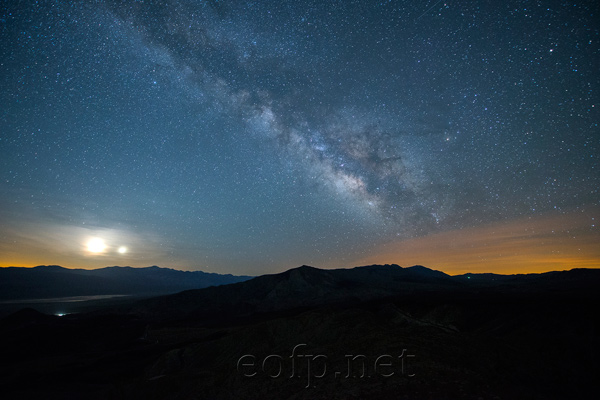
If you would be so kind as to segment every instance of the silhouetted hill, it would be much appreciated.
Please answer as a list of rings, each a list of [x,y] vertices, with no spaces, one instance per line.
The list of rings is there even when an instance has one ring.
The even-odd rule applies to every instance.
[[[120,267],[110,267],[92,270],[76,269],[68,269],[55,265],[30,268],[0,268],[0,300],[10,300],[40,298],[47,298],[119,294],[149,294],[172,293],[190,289],[201,288],[238,282],[251,278],[246,276],[223,275],[198,271],[191,272],[155,267],[142,268]]]
[[[138,302],[132,311],[148,316],[153,315],[157,318],[187,318],[193,315],[199,318],[219,318],[223,316],[247,315],[351,301],[362,301],[421,290],[429,291],[446,289],[460,286],[460,282],[441,272],[431,270],[421,266],[406,268],[395,265],[374,265],[349,269],[324,270],[308,266],[303,266],[280,273],[261,276],[225,287],[214,287],[198,290],[191,290],[171,295]]]
[[[395,296],[424,295],[430,293],[438,296],[443,293],[463,293],[485,291],[492,292],[530,292],[543,290],[559,292],[594,287],[600,283],[600,270],[576,270],[551,273],[506,276],[493,274],[452,276],[421,266],[403,268],[397,265],[373,265],[348,269],[327,270],[304,266],[276,274],[260,276],[247,281],[226,286],[185,291],[180,293],[140,301],[133,307],[132,312],[161,319],[194,318],[205,320],[254,315],[258,313],[269,313],[293,309],[302,309],[336,303],[355,303]]]
[[[54,317],[42,313],[32,308],[24,308],[0,320],[0,326],[6,328],[6,327],[15,328],[25,327],[30,325],[34,325],[46,321]]]
[[[324,270],[306,266],[229,285],[204,288],[138,301],[132,304],[86,314],[75,314],[58,317],[26,309],[0,320],[0,390],[4,398],[26,399],[49,398],[167,399],[176,398],[243,399],[328,399],[540,399],[595,398],[600,355],[597,305],[600,301],[600,270],[577,270],[521,275],[470,274],[452,276],[420,266],[402,268],[396,265],[374,265],[348,269]],[[119,275],[132,272],[118,269]],[[239,367],[242,356],[247,364]],[[378,369],[378,361],[386,366]]]

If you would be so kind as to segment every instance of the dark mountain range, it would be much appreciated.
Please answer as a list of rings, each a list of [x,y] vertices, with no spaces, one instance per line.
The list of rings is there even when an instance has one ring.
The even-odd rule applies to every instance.
[[[243,282],[188,291],[138,301],[104,310],[58,317],[26,309],[0,320],[0,390],[6,398],[20,398],[212,399],[265,398],[298,399],[392,399],[538,399],[587,398],[597,390],[600,349],[600,319],[598,315],[600,271],[580,269],[542,274],[515,275],[475,274],[452,276],[420,266],[402,268],[396,265],[376,265],[349,269],[325,270],[304,266],[277,274],[260,276]]]
[[[405,268],[395,265],[374,265],[349,269],[324,270],[308,266],[303,266],[277,274],[260,276],[250,280],[225,287],[215,287],[202,290],[190,290],[164,297],[159,297],[138,302],[131,311],[137,314],[162,319],[188,318],[192,317],[206,319],[212,316],[219,318],[245,315],[251,316],[257,313],[263,313],[351,301],[358,302],[418,291],[444,291],[461,285],[459,281],[446,274],[420,266]]]
[[[245,276],[223,275],[198,271],[191,272],[162,268],[156,266],[145,268],[117,267],[110,267],[92,270],[78,269],[69,269],[58,266],[40,266],[32,268],[0,268],[0,300],[37,299],[77,296],[157,294],[173,293],[191,289],[195,289],[244,281],[252,277]]]
[[[477,293],[484,290],[491,295],[497,292],[533,293],[540,291],[550,291],[556,293],[597,287],[600,282],[600,270],[579,270],[523,275],[469,274],[453,276],[421,266],[404,268],[395,265],[376,265],[346,269],[326,270],[303,266],[278,274],[260,276],[250,280],[226,286],[187,291],[162,297],[158,297],[137,302],[130,312],[159,319],[198,318],[206,321],[212,318],[239,317],[244,315],[252,317],[258,314],[341,303],[357,303],[394,296],[425,296],[430,293],[436,296],[444,294],[451,295],[457,293]]]

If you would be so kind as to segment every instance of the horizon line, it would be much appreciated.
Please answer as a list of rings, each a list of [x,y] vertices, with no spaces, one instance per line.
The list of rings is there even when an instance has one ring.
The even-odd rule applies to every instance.
[[[143,267],[112,265],[96,268],[72,267],[67,267],[56,264],[43,264],[31,266],[17,266],[13,265],[5,266],[0,266],[0,268],[14,268],[33,269],[39,267],[57,267],[69,270],[80,270],[91,271],[109,268],[123,268],[140,269],[155,268],[172,270],[182,272],[201,272],[211,274],[239,276],[245,276],[256,277],[268,275],[275,275],[303,267],[309,267],[321,270],[338,270],[360,268],[375,266],[395,266],[403,268],[423,267],[433,271],[441,272],[449,276],[478,275],[482,275],[489,274],[507,276],[530,275],[537,275],[554,272],[563,272],[575,270],[592,270],[600,268],[587,268],[575,267],[567,269],[557,270],[549,270],[541,272],[530,272],[512,273],[508,274],[504,273],[488,272],[468,272],[455,274],[451,274],[439,269],[430,268],[421,264],[415,264],[408,267],[404,267],[396,263],[391,263],[360,265],[349,267],[331,268],[317,267],[305,264],[295,267],[285,269],[278,272],[258,274],[259,275],[247,275],[243,274],[239,275],[233,273],[211,272],[199,269],[197,270],[186,270],[170,267],[163,267],[156,265],[151,265]]]

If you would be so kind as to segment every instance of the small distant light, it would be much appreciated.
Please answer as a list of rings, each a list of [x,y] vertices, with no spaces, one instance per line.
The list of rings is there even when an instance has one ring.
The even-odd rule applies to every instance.
[[[121,254],[122,254],[126,253],[128,249],[126,248],[128,247],[122,246],[118,248],[118,252]]]
[[[55,316],[61,317],[67,314],[63,313],[58,313],[54,315],[57,315]]]

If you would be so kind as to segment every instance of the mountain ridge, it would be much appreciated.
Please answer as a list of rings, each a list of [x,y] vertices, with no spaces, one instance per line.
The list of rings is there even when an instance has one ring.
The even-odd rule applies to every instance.
[[[114,304],[85,313],[47,314],[25,308],[0,320],[1,371],[6,378],[0,386],[15,398],[90,398],[108,398],[122,392],[121,398],[161,399],[172,396],[222,399],[253,398],[399,398],[413,399],[428,398],[593,398],[586,393],[596,393],[598,348],[597,311],[600,270],[579,269],[540,274],[517,275],[471,274],[452,276],[421,266],[403,268],[397,265],[377,265],[344,269],[328,270],[303,266],[241,282]],[[350,374],[350,362],[358,375],[361,359],[370,371],[382,354],[391,355],[398,361],[394,376],[369,374],[369,379]],[[288,378],[293,364],[304,379],[276,379],[266,362],[280,360]],[[307,390],[308,356],[320,368],[327,359],[327,374],[313,373],[313,387]],[[256,361],[243,366],[258,373],[251,380],[238,363],[242,357]]]
[[[507,291],[513,293],[534,293],[538,291],[575,291],[581,288],[589,288],[600,283],[600,270],[570,271],[559,271],[555,274],[534,274],[518,277],[497,275],[481,277],[477,279],[465,279],[465,275],[453,276],[421,266],[403,268],[397,265],[375,265],[343,269],[320,269],[304,265],[276,274],[261,275],[246,281],[223,286],[189,290],[169,295],[139,301],[128,311],[152,318],[212,320],[223,315],[238,316],[278,312],[283,310],[302,309],[331,304],[355,303],[397,296],[451,295],[455,293],[466,293]],[[585,275],[584,279],[580,276],[575,279],[567,279],[574,274]]]
[[[250,279],[250,276],[239,276],[210,273],[202,271],[184,271],[154,266],[142,268],[123,267],[115,266],[89,270],[85,269],[70,269],[55,265],[41,265],[32,268],[20,267],[0,268],[0,300],[5,300],[53,298],[79,296],[104,295],[113,295],[162,294],[179,292],[185,290],[232,283]]]

